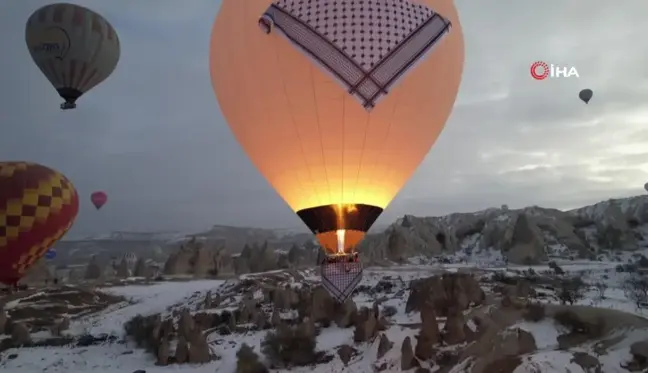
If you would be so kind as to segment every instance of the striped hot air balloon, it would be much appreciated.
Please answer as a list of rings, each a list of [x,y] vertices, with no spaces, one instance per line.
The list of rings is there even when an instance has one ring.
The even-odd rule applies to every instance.
[[[120,43],[114,28],[100,15],[86,8],[73,4],[59,3],[47,5],[38,9],[29,17],[26,27],[26,42],[30,53],[35,63],[65,101],[61,106],[62,110],[75,108],[77,99],[107,78],[115,69],[120,56]]]
[[[78,195],[72,183],[62,174],[39,164],[24,162],[1,162],[0,167],[0,282],[7,284],[16,284],[30,266],[46,254],[49,248],[66,233],[73,223],[78,211]]]

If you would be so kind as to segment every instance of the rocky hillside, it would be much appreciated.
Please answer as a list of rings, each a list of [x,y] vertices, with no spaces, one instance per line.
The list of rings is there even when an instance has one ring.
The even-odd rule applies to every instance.
[[[193,239],[203,242],[208,246],[221,247],[232,253],[239,253],[248,245],[266,245],[273,250],[280,249],[288,249],[295,244],[300,245],[313,241],[313,237],[308,233],[255,228],[216,225],[206,231],[190,234],[158,232],[114,232],[107,235],[74,240],[64,240],[56,243],[57,256],[48,263],[56,266],[85,265],[93,258],[102,262],[119,261],[123,256],[131,255],[161,262],[165,261],[169,255],[175,252],[181,244],[186,243]]]
[[[249,273],[254,273],[282,269],[311,267],[315,265],[320,249],[314,245],[299,246],[295,244],[288,250],[276,250],[267,243],[261,244],[244,245],[243,250],[238,254],[232,254],[224,247],[195,239],[181,245],[180,249],[170,255],[164,266],[164,275],[191,275],[198,278],[215,276],[224,277]]]
[[[366,262],[376,264],[404,261],[415,256],[429,257],[460,254],[473,255],[491,252],[502,256],[504,261],[521,264],[533,264],[545,261],[552,257],[599,260],[614,258],[619,259],[623,252],[635,252],[648,246],[648,195],[622,199],[613,199],[570,211],[563,211],[535,206],[514,210],[503,206],[473,213],[459,213],[438,217],[418,217],[407,215],[399,219],[382,233],[367,237],[359,249]]]
[[[413,257],[472,256],[489,253],[513,263],[530,264],[544,261],[551,257],[594,259],[622,259],[625,254],[648,247],[648,195],[607,201],[569,211],[563,211],[534,206],[516,210],[503,206],[473,213],[457,213],[439,217],[418,217],[407,215],[386,228],[368,236],[359,249],[368,264],[383,264],[406,261]],[[61,242],[56,245],[57,257],[49,264],[60,265],[87,264],[92,257],[101,262],[111,262],[128,254],[162,263],[171,255],[177,253],[180,246],[194,239],[209,247],[235,255],[256,246],[272,251],[288,251],[294,246],[309,248],[315,243],[310,233],[288,232],[266,229],[217,225],[206,231],[191,235],[127,234],[123,232],[100,238]],[[194,256],[193,252],[182,257]]]
[[[256,228],[216,225],[207,231],[194,234],[190,238],[194,237],[200,240],[209,242],[213,245],[226,247],[229,252],[236,253],[240,253],[246,246],[253,245],[265,245],[271,249],[278,250],[288,250],[293,244],[301,245],[307,242],[313,242],[313,237],[305,227],[300,231],[280,230]]]
[[[62,268],[69,266],[80,265],[85,265],[94,258],[100,262],[107,263],[118,261],[127,256],[141,257],[148,258],[159,261],[163,261],[168,256],[172,249],[169,243],[162,240],[143,238],[136,238],[107,237],[105,238],[59,241],[54,247],[57,253],[56,257],[48,261],[49,264]]]

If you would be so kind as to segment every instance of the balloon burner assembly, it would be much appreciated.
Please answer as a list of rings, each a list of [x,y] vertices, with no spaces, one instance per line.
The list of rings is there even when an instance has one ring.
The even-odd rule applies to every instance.
[[[362,279],[363,271],[357,252],[349,253],[344,252],[342,243],[339,242],[338,254],[329,254],[325,260],[321,265],[321,272],[322,284],[326,290],[330,293],[337,302],[342,303],[346,301],[351,295]],[[344,232],[338,232],[339,241],[343,239]]]

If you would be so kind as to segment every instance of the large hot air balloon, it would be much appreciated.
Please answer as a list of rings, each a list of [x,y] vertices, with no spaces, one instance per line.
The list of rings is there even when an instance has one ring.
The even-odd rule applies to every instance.
[[[28,19],[26,27],[26,42],[33,60],[64,100],[61,109],[75,109],[78,98],[103,81],[114,71],[120,56],[120,45],[118,37],[113,27],[100,15],[86,8],[73,4],[59,3],[44,6],[35,11]]]
[[[38,164],[26,162],[2,162],[0,166],[0,282],[15,285],[29,267],[44,255],[52,245],[66,233],[73,223],[78,211],[78,197],[75,188],[67,178],[58,172]]]
[[[96,191],[91,194],[91,201],[97,210],[98,210],[106,203],[108,198],[106,193],[102,191]]]
[[[223,0],[212,31],[210,57],[211,80],[221,109],[233,133],[255,165],[287,203],[316,235],[322,245],[330,252],[351,252],[419,165],[440,134],[455,102],[463,70],[464,44],[457,13],[452,0],[345,0],[324,2],[276,0]]]
[[[333,261],[341,262],[347,268],[357,261],[353,252],[368,230],[410,177],[438,138],[453,107],[460,83],[464,59],[463,37],[453,0],[350,0],[328,1],[252,0],[223,0],[212,31],[210,57],[211,80],[222,112],[233,133],[257,168],[316,236]],[[359,280],[346,278],[347,284]]]

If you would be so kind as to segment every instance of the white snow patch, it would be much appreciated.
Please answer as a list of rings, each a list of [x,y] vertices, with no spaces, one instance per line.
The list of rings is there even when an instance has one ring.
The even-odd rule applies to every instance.
[[[554,319],[545,319],[539,322],[523,322],[515,324],[510,328],[519,328],[532,334],[535,340],[538,350],[554,349],[558,347],[557,339],[560,334],[553,320]]]
[[[525,358],[522,364],[515,369],[512,373],[536,373],[540,372],[545,373],[586,373],[578,364],[570,362],[573,356],[573,353],[562,351],[547,351],[545,352],[540,352]]]
[[[165,311],[167,307],[181,302],[196,292],[206,292],[215,288],[225,282],[221,280],[203,280],[199,281],[174,282],[160,283],[147,286],[143,285],[123,286],[102,289],[103,291],[116,295],[123,296],[129,300],[132,304],[121,303],[96,314],[72,321],[70,329],[73,334],[89,333],[96,335],[102,334],[119,335],[123,334],[124,324],[137,315],[145,316]]]

